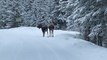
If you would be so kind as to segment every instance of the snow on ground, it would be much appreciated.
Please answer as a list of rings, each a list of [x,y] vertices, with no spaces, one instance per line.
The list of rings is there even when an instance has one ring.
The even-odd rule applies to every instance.
[[[42,37],[42,35],[41,30],[38,29],[34,27],[18,27],[20,28],[6,29],[0,30],[0,60],[106,60],[107,54],[107,49],[105,48],[99,47],[93,44],[80,39],[74,37],[76,36],[80,33],[72,31],[66,31],[56,30],[55,33],[55,37]]]

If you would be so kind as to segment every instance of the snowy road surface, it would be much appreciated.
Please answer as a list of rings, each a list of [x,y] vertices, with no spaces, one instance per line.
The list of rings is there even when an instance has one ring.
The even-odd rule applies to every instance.
[[[32,27],[19,27],[21,28],[6,29],[0,30],[0,60],[107,60],[107,49],[105,48],[99,47],[93,44],[77,38],[73,38],[79,34],[80,33],[71,31],[66,31],[56,30],[55,33],[55,37],[42,37],[42,34],[40,30],[36,28]]]

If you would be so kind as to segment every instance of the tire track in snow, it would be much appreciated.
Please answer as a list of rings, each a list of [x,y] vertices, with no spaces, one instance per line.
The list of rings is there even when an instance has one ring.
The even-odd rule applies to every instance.
[[[62,58],[60,58],[60,60],[71,60],[73,56],[73,60],[80,60],[76,58],[76,56],[73,53],[71,53],[72,49],[70,49],[72,47],[66,48],[66,49],[60,45],[58,43],[54,42],[51,41],[51,39],[48,40],[44,42],[47,42],[48,46],[51,46],[51,49],[53,49],[56,50],[56,53],[59,54],[63,53],[63,55],[64,57],[62,57],[62,55],[58,57],[62,57]],[[65,57],[65,55],[66,55],[67,58],[68,58],[68,59],[63,58]],[[65,45],[67,45],[67,43],[65,42]],[[60,51],[57,50],[60,49]],[[70,39],[69,37],[68,39]],[[59,43],[61,43],[61,41]],[[55,41],[55,39],[54,40]],[[69,59],[69,58],[71,58]],[[64,54],[65,53],[65,54]],[[75,57],[75,58],[74,58]]]
[[[54,55],[55,57],[56,55],[57,60],[60,60],[60,58],[54,49],[50,47],[48,43],[46,43],[46,38],[45,40],[44,38],[45,41],[43,42],[39,41],[43,46],[51,51]],[[42,40],[42,39],[41,38],[41,40]],[[39,50],[39,52],[40,52],[40,51]]]
[[[37,51],[39,58],[39,60],[43,60],[41,56],[41,54],[38,48],[37,47],[39,46],[36,46]],[[40,44],[40,43],[37,39],[36,42]]]

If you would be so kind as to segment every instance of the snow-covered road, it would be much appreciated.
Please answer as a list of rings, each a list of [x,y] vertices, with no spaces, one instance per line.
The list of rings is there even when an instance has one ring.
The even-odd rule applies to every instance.
[[[8,29],[0,30],[0,60],[106,60],[107,54],[107,49],[105,48],[99,47],[93,44],[77,38],[74,38],[79,34],[78,32],[70,31],[66,31],[56,30],[55,33],[55,37],[42,37],[42,34],[40,30],[36,28],[32,27],[22,27],[18,28]]]

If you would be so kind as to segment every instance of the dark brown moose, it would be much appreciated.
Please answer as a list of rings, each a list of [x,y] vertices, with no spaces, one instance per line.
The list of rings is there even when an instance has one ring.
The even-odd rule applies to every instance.
[[[47,35],[50,37],[54,37],[54,24],[55,23],[51,22],[48,24],[44,24],[42,23],[38,24],[37,28],[41,29],[43,34],[43,37],[45,37],[45,33],[47,32]],[[49,36],[48,33],[48,29],[49,31]]]

